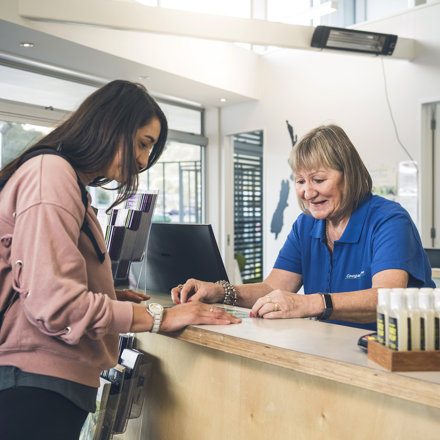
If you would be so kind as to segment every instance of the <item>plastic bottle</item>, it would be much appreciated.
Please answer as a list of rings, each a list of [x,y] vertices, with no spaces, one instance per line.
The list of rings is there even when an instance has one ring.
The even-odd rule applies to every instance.
[[[408,327],[407,323],[408,315],[406,309],[406,296],[402,289],[393,289],[390,293],[390,304],[388,322],[389,320],[389,347],[393,350],[404,351],[408,351]]]
[[[420,351],[420,312],[418,306],[418,297],[419,289],[414,288],[410,288],[405,290],[406,300],[407,298],[408,328],[408,351]]]
[[[389,294],[391,289],[384,288],[380,288],[378,291],[377,319],[377,328],[378,340],[382,345],[389,346],[388,316],[389,312]]]
[[[440,350],[440,289],[435,289],[433,294],[434,296],[434,311],[435,331],[435,350]]]
[[[435,348],[435,337],[434,304],[434,300],[433,289],[425,288],[419,289],[418,300],[418,304],[420,312],[421,343],[421,351],[433,351]]]

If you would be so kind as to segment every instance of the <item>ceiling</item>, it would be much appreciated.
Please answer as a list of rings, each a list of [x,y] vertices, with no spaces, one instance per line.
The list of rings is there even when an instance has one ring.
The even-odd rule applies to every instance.
[[[24,63],[23,67],[35,72],[47,73],[58,78],[67,79],[89,86],[97,86],[113,79],[123,79],[143,83],[152,95],[167,99],[176,99],[181,102],[198,103],[208,107],[217,107],[222,105],[219,98],[226,98],[227,105],[249,101],[249,97],[216,87],[211,86],[191,79],[107,53],[33,29],[0,19],[0,64],[11,66],[10,59],[15,59],[17,64]],[[81,100],[91,89],[77,86],[66,81],[55,81],[42,75],[36,75],[30,80],[31,76],[24,73],[13,75],[4,69],[1,74],[7,75],[0,80],[0,84],[7,80],[11,87],[7,98],[1,94],[6,92],[4,87],[0,91],[0,98],[11,99],[12,88],[17,88],[25,83],[19,99],[23,98],[23,93],[34,90],[36,94],[47,89],[52,96],[50,100],[59,108],[55,100],[55,95],[59,96],[59,100],[67,99],[70,107],[76,100],[76,95]],[[31,42],[35,45],[31,48],[20,47],[21,42]],[[38,68],[34,66],[26,67],[26,60],[35,61]],[[150,79],[139,79],[146,76]]]

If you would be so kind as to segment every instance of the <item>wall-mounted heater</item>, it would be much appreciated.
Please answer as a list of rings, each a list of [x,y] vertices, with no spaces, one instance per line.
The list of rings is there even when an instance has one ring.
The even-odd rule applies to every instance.
[[[341,50],[355,52],[367,53],[379,55],[392,55],[397,41],[397,36],[395,35],[355,30],[324,26],[317,26],[314,32],[312,39],[311,46],[315,48]]]

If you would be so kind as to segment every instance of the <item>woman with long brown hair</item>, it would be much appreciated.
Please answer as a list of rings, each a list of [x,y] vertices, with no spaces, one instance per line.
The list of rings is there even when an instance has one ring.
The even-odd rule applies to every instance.
[[[88,412],[94,411],[100,372],[115,366],[118,360],[118,333],[156,331],[166,332],[179,329],[189,324],[229,324],[241,321],[221,310],[196,301],[163,311],[160,305],[151,304],[147,307],[118,300],[130,300],[138,303],[150,297],[130,291],[122,292],[114,290],[110,259],[105,250],[105,242],[97,219],[90,205],[90,197],[85,189],[86,185],[99,186],[115,180],[119,191],[115,204],[122,202],[136,191],[139,173],[149,168],[158,160],[164,149],[167,135],[167,121],[161,109],[142,85],[118,80],[110,83],[90,95],[66,121],[3,168],[0,172],[0,274],[0,437],[10,439],[77,439]]]

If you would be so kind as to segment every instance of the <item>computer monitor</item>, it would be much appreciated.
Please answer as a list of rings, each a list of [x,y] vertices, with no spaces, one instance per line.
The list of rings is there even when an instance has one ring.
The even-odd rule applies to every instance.
[[[227,274],[210,224],[152,223],[143,270],[147,271],[145,275],[141,274],[140,278],[139,287],[151,291],[169,294],[172,288],[184,283],[191,278],[213,282],[220,280],[228,280]]]
[[[429,261],[432,268],[440,268],[440,249],[436,248],[424,248],[427,254],[428,258]]]

